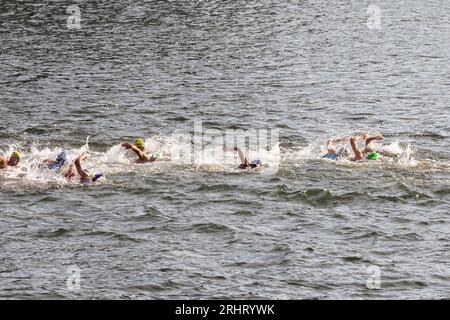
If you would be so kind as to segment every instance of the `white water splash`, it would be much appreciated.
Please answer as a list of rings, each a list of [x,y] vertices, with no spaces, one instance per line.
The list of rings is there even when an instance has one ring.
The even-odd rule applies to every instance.
[[[367,165],[368,161],[351,162],[350,159],[353,155],[353,151],[349,145],[348,141],[342,142],[336,144],[336,149],[344,148],[348,151],[348,156],[338,161],[323,159],[321,157],[327,153],[326,143],[327,145],[327,139],[321,138],[317,138],[306,146],[300,147],[291,147],[285,150],[283,159],[287,162],[298,163],[298,160],[321,160],[333,163],[342,164],[349,164],[357,165],[362,164]],[[410,167],[417,166],[418,162],[414,157],[415,152],[414,151],[409,144],[403,144],[397,140],[388,144],[381,142],[373,142],[372,147],[383,154],[378,161],[371,161],[370,164],[387,164],[405,167]]]
[[[146,139],[146,148],[149,153],[159,153],[163,156],[154,163],[140,165],[135,163],[136,155],[131,151],[124,148],[119,144],[113,146],[104,152],[94,152],[90,150],[88,136],[84,145],[69,149],[65,149],[59,147],[51,148],[47,146],[32,145],[28,151],[24,151],[20,144],[11,144],[4,150],[0,150],[0,154],[7,157],[15,150],[22,150],[23,156],[18,167],[10,168],[0,171],[0,180],[17,179],[46,184],[53,183],[60,185],[79,182],[75,179],[69,182],[64,178],[64,174],[76,157],[85,152],[89,152],[89,159],[84,163],[84,167],[91,173],[102,171],[107,176],[111,174],[133,172],[150,172],[172,170],[174,165],[189,167],[195,170],[211,172],[236,172],[240,161],[236,152],[224,152],[221,143],[203,145],[201,141],[193,141],[184,137],[166,137],[157,135]],[[269,149],[261,147],[244,149],[245,154],[249,160],[261,160],[263,164],[263,171],[278,170],[281,161],[284,166],[304,166],[309,161],[321,160],[326,151],[326,139],[319,137],[306,146],[293,146],[280,150],[280,144],[276,144]],[[427,159],[419,161],[414,157],[415,152],[409,144],[404,144],[398,140],[390,143],[378,143],[374,146],[384,154],[378,161],[365,161],[353,162],[346,159],[330,162],[337,165],[368,166],[392,166],[430,168],[442,165],[442,161]],[[68,152],[68,160],[62,171],[49,170],[42,164],[46,160],[54,160],[62,150]],[[347,144],[343,143],[336,147],[348,147],[350,158],[353,154]]]

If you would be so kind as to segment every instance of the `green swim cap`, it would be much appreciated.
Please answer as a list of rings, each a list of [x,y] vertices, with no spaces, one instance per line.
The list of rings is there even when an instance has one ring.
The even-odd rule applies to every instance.
[[[135,145],[139,148],[145,148],[145,141],[143,139],[139,138],[137,140],[136,138]]]
[[[370,160],[374,160],[378,159],[380,155],[376,152],[371,152],[373,153],[368,154],[367,158]]]
[[[11,158],[15,158],[19,160],[22,158],[22,154],[18,151],[14,151],[11,155]]]

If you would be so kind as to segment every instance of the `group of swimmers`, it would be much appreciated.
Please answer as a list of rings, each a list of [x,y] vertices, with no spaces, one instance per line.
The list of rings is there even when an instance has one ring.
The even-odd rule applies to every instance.
[[[68,181],[77,178],[81,182],[85,184],[94,183],[104,176],[103,172],[98,172],[94,174],[90,174],[88,170],[83,167],[82,163],[88,159],[89,157],[88,153],[82,153],[71,163],[68,169],[64,174],[64,176]],[[153,162],[158,158],[158,154],[154,155],[148,155],[145,148],[145,140],[138,138],[134,144],[128,143],[123,143],[122,147],[126,149],[131,149],[138,157],[135,163],[140,163]],[[58,154],[55,160],[44,160],[39,166],[39,168],[44,169],[59,171],[63,170],[68,161],[68,154],[65,150]],[[13,151],[8,160],[4,157],[0,156],[0,169],[6,169],[9,167],[13,167],[18,166],[22,157],[22,153],[19,151]]]
[[[355,136],[346,136],[332,139],[328,140],[327,145],[327,153],[322,158],[333,160],[339,160],[343,158],[347,158],[351,161],[356,161],[364,159],[371,160],[375,160],[379,158],[383,154],[381,150],[377,150],[372,146],[372,142],[382,140],[385,138],[380,134],[372,136],[366,133],[363,133]],[[348,158],[349,153],[347,147],[342,147],[337,150],[337,143],[343,142],[348,140],[355,156]],[[359,148],[358,142],[362,140],[364,141],[364,148]]]
[[[374,141],[384,139],[382,135],[377,135],[371,136],[365,133],[354,136],[346,136],[328,140],[327,145],[327,153],[321,158],[332,160],[338,160],[343,158],[347,158],[352,161],[356,161],[364,159],[375,160],[379,158],[381,151],[375,149],[371,143]],[[103,172],[98,172],[94,174],[90,174],[88,170],[82,167],[82,163],[87,160],[89,156],[86,152],[76,158],[70,165],[64,176],[68,180],[76,179],[85,184],[94,183],[104,176]],[[132,150],[137,157],[135,162],[140,164],[155,161],[162,156],[160,153],[151,154],[146,150],[145,141],[139,137],[134,144],[126,142],[121,145],[124,149]],[[241,148],[237,147],[232,148],[225,146],[223,150],[226,151],[237,152],[240,162],[239,169],[253,169],[263,166],[262,160],[254,160],[250,161],[245,155]],[[46,160],[38,167],[46,169],[62,171],[68,160],[68,155],[66,151],[62,151],[55,160]],[[17,166],[20,162],[23,154],[19,151],[13,151],[8,160],[0,155],[0,169],[4,169]],[[348,140],[355,156],[349,158],[348,148],[343,147],[337,149],[337,144]],[[360,149],[357,142],[364,141],[364,148]]]

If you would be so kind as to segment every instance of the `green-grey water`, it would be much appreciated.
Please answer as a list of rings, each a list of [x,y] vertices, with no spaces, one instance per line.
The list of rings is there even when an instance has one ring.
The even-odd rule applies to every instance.
[[[449,122],[450,8],[444,0],[380,2],[340,0],[256,1],[247,0],[163,1],[44,1],[30,2],[3,0],[0,4],[0,153],[6,156],[15,147],[25,153],[21,167],[0,172],[0,297],[10,299],[88,298],[151,299],[185,298],[354,299],[449,298],[449,233],[450,185]],[[204,129],[227,130],[268,129],[279,131],[279,153],[253,153],[270,166],[258,172],[239,172],[234,164],[220,165],[221,157],[211,154],[200,164],[168,156],[164,161],[142,165],[132,164],[118,144],[143,136],[150,145],[173,152],[187,147],[171,138],[176,131],[191,132],[195,121],[201,121]],[[364,130],[384,133],[384,146],[395,153],[394,158],[374,163],[335,162],[320,160],[327,137]],[[38,162],[55,156],[62,149],[68,150],[72,158],[85,149],[91,152],[88,168],[102,170],[107,176],[101,183],[88,187],[35,168]],[[77,3],[81,11],[81,29],[68,29],[66,7]],[[380,269],[381,288],[373,291],[367,287],[371,265]],[[80,289],[66,285],[73,269],[80,270]],[[379,9],[380,25],[368,25],[371,5]]]

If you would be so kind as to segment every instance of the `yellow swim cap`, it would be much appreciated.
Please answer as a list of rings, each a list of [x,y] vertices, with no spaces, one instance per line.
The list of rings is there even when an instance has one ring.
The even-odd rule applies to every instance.
[[[139,138],[137,140],[136,138],[135,145],[139,148],[145,148],[145,141],[143,139]]]
[[[11,158],[15,158],[19,160],[22,158],[22,154],[18,151],[14,151],[11,155]]]

